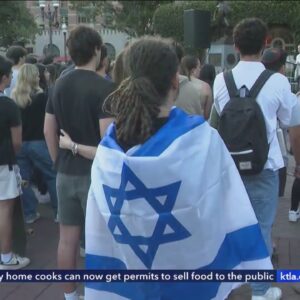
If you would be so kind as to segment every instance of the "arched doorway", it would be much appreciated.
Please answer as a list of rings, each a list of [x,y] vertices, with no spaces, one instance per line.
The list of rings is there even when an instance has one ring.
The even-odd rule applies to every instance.
[[[60,56],[60,51],[58,47],[54,44],[50,45],[49,43],[47,46],[46,44],[44,48],[43,49],[43,54],[46,56],[51,56],[55,57]]]

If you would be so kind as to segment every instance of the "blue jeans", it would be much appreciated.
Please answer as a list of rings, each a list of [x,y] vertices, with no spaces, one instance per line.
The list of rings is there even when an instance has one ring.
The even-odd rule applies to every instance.
[[[29,185],[22,189],[23,193],[21,197],[23,202],[23,206],[25,218],[29,218],[36,215],[36,210],[38,203],[38,201],[31,187],[30,179],[31,179],[33,171],[33,166],[40,170],[47,185],[51,200],[51,202],[54,212],[55,217],[57,213],[57,203],[56,180],[56,173],[53,168],[53,164],[48,151],[45,141],[40,141],[31,141],[23,142],[22,145],[21,150],[17,156],[17,161],[19,166],[22,179],[29,182]]]
[[[259,224],[262,232],[263,237],[270,255],[272,257],[272,240],[271,236],[272,226],[274,222],[276,214],[277,209],[278,201],[279,182],[278,171],[273,171],[268,169],[264,169],[260,174],[251,176],[242,176],[243,181]],[[263,295],[268,289],[272,284],[269,283],[252,283],[251,286],[253,295]]]

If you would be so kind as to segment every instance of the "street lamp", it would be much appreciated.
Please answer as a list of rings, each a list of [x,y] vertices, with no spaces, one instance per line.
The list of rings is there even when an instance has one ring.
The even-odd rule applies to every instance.
[[[39,6],[41,10],[41,12],[42,18],[44,23],[46,17],[47,20],[48,18],[49,24],[49,44],[48,51],[51,55],[53,49],[52,34],[52,27],[55,21],[56,24],[57,22],[57,17],[58,13],[59,1],[54,1],[56,0],[51,1],[54,9],[54,11],[51,11],[50,3],[48,2],[47,8],[48,7],[47,11],[45,11],[46,3],[47,2],[43,0],[39,0]]]
[[[67,26],[65,22],[65,17],[63,20],[63,23],[61,27],[64,37],[64,53],[65,58],[64,60],[66,64],[67,62],[67,58],[66,43],[66,37],[68,30],[67,31]]]

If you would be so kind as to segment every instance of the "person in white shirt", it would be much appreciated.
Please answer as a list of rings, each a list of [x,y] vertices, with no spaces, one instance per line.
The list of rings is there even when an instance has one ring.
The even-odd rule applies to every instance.
[[[289,126],[293,107],[296,105],[296,97],[291,91],[291,87],[286,77],[279,73],[274,73],[267,81],[261,90],[256,99],[264,116],[266,126],[268,142],[270,146],[267,160],[263,171],[256,175],[241,176],[261,228],[270,256],[272,255],[272,249],[271,230],[275,218],[278,200],[278,190],[279,186],[278,171],[284,164],[276,134],[277,122],[278,119],[283,125]],[[267,34],[267,27],[260,19],[254,18],[242,20],[235,28],[233,33],[233,37],[236,49],[240,55],[240,61],[232,71],[235,83],[238,90],[244,85],[249,91],[259,76],[266,69],[261,62],[261,56],[265,46]],[[280,289],[276,287],[271,287],[270,283],[252,283],[252,300],[276,300],[281,299],[282,294]],[[223,108],[230,99],[224,79],[223,72],[217,75],[214,84],[214,93],[215,108],[218,115],[222,113]]]
[[[8,97],[10,97],[11,93],[14,88],[16,84],[19,71],[21,67],[25,62],[27,52],[26,49],[21,46],[11,46],[8,50],[6,54],[6,57],[13,63],[12,72],[12,78],[10,86],[4,90],[4,94]]]
[[[300,179],[299,172],[300,160],[299,156],[300,148],[299,142],[300,132],[300,118],[299,111],[300,103],[298,98],[297,104],[293,109],[292,116],[290,124],[289,131],[285,128],[282,128],[285,140],[288,132],[290,136],[290,142],[293,152],[296,165],[294,173],[295,178],[292,189],[291,200],[291,209],[289,210],[288,217],[290,222],[297,222],[300,217],[299,203]],[[279,48],[270,48],[265,50],[262,57],[262,61],[266,68],[285,75],[285,68],[287,53],[283,50]],[[286,168],[279,169],[279,176],[281,184],[279,190],[282,190],[282,194],[279,193],[279,196],[283,196],[284,189],[286,177]],[[284,150],[282,154],[286,167],[288,162],[288,157],[286,149],[286,144],[280,144],[282,150],[282,145]],[[298,92],[297,96],[300,96]]]
[[[295,60],[296,66],[294,75],[294,79],[298,84],[298,88],[300,88],[300,43],[298,46],[298,53],[299,53],[296,57],[296,62]]]

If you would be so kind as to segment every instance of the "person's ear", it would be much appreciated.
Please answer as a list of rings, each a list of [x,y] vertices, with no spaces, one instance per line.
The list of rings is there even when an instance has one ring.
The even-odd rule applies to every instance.
[[[234,44],[234,48],[236,52],[240,54],[240,51],[238,47]]]
[[[101,54],[101,48],[95,47],[95,53],[94,51],[95,54],[93,55],[98,56],[98,54],[100,58]]]
[[[177,90],[179,87],[179,72],[177,71],[175,75],[173,77],[171,81],[171,85],[172,89]]]

